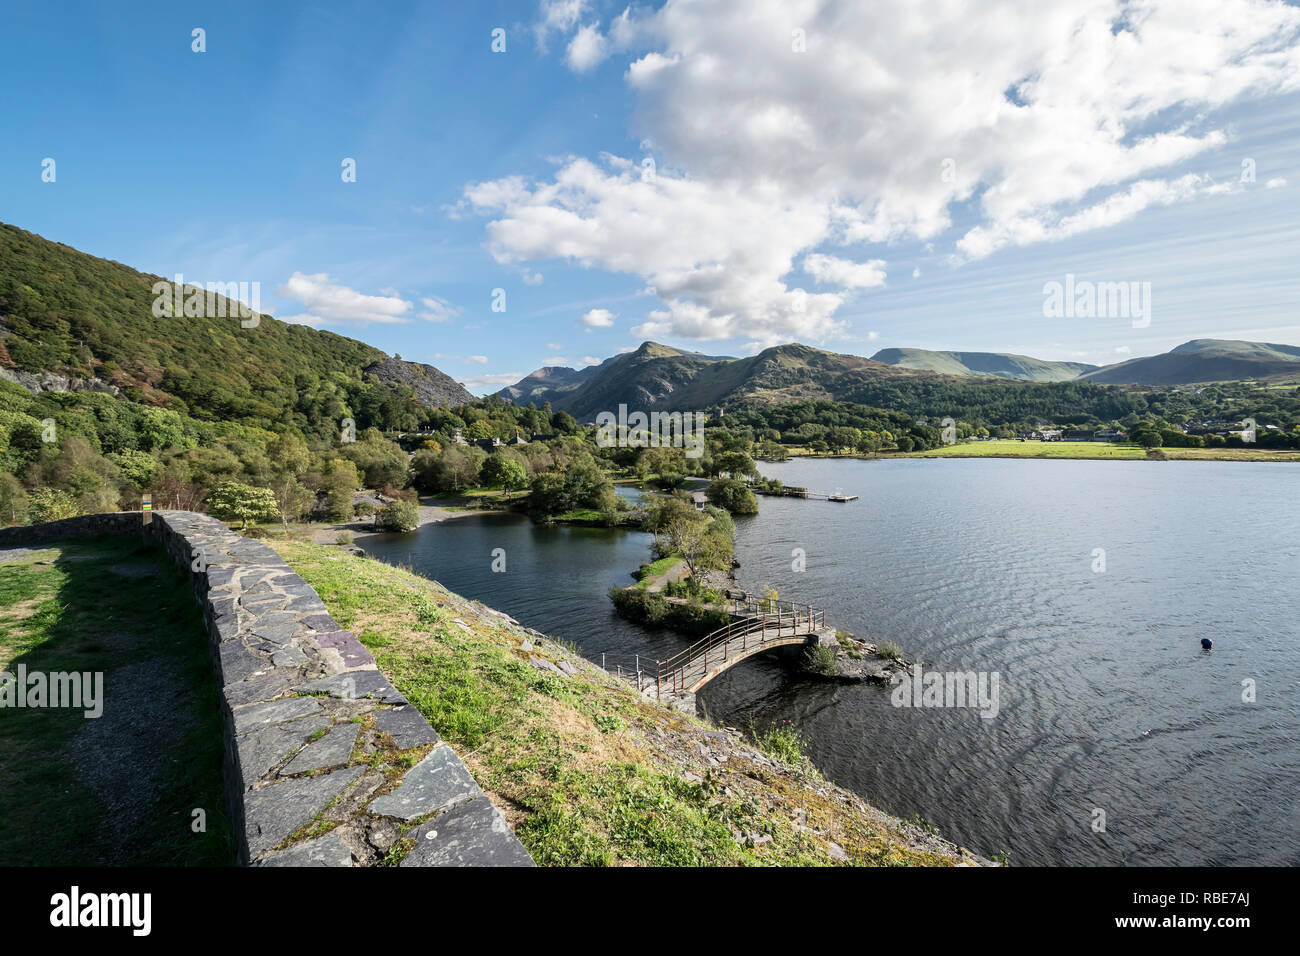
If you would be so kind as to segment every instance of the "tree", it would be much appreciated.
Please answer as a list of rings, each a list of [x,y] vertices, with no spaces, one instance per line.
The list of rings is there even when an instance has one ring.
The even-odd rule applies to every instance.
[[[526,467],[517,459],[504,453],[498,452],[489,456],[481,468],[479,478],[483,485],[490,488],[500,487],[507,491],[520,490],[528,486],[528,477]]]
[[[758,503],[754,494],[744,483],[734,479],[718,479],[711,484],[705,493],[709,501],[733,514],[756,514],[758,510]]]
[[[273,479],[270,487],[276,501],[277,511],[281,519],[286,537],[288,536],[288,522],[299,520],[309,512],[315,499],[314,494],[290,474],[286,473]]]
[[[734,478],[740,476],[750,476],[757,477],[758,472],[753,460],[747,453],[736,451],[723,451],[713,456],[711,470],[714,475],[725,473]]]
[[[19,481],[8,473],[0,472],[0,523],[7,524],[20,524],[26,521],[28,510],[27,496],[23,487]]]
[[[407,532],[415,530],[419,524],[419,513],[418,508],[414,503],[398,499],[389,503],[378,513],[376,520],[377,525],[383,530],[397,532]]]
[[[730,567],[734,554],[734,547],[728,534],[707,515],[695,510],[693,506],[678,498],[671,498],[653,503],[648,509],[642,527],[655,535],[654,551],[661,557],[677,554],[683,558],[692,577],[696,578],[708,570],[724,570]]]
[[[280,516],[279,507],[271,488],[255,487],[237,482],[222,482],[209,496],[208,507],[211,514],[223,520],[241,520],[241,530],[247,528],[248,520],[271,520]]]

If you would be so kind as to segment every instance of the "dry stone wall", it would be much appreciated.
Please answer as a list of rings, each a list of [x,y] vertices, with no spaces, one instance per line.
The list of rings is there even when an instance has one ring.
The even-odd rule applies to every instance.
[[[332,619],[320,597],[267,544],[235,534],[213,518],[191,512],[159,510],[145,526],[140,512],[86,516],[38,525],[0,530],[0,546],[29,546],[107,534],[142,534],[160,544],[190,577],[203,610],[224,708],[226,802],[241,863],[269,866],[352,866],[399,860],[401,866],[533,865],[532,859],[458,757],[415,708],[383,677],[365,646]]]

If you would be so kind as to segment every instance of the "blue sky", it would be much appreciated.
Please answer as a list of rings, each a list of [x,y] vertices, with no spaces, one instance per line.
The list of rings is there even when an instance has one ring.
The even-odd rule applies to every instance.
[[[538,3],[53,4],[10,6],[0,44],[0,220],[145,271],[195,281],[259,281],[263,309],[436,365],[483,393],[544,364],[582,365],[651,339],[712,354],[745,354],[782,340],[867,355],[887,346],[1003,351],[1104,364],[1207,336],[1300,344],[1300,106],[1295,5],[1274,4],[1251,36],[1200,36],[1176,5],[1126,29],[1122,5],[1081,0],[1071,46],[1062,49],[1060,21],[1009,9],[1014,38],[990,15],[986,35],[933,18],[904,44],[882,22],[905,29],[904,17],[857,23],[852,4],[688,2],[636,7],[575,0]],[[1151,325],[1137,329],[1125,318],[1045,319],[1042,285],[1070,273],[1087,280],[1151,282]],[[976,66],[965,68],[951,44],[959,33]],[[206,30],[206,52],[191,51],[193,28]],[[356,182],[341,181],[343,159],[356,159]],[[505,29],[506,52],[491,51],[493,28]],[[56,160],[56,181],[41,181],[44,158]],[[506,311],[492,312],[493,289],[506,290]],[[952,157],[956,182],[940,181],[943,159]],[[1243,160],[1253,160],[1254,181],[1242,181]]]

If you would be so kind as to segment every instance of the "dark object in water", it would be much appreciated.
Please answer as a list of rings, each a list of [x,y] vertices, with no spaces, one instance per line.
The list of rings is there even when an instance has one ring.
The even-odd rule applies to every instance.
[[[1207,650],[1212,648],[1212,641],[1206,637],[1201,640],[1201,646]]]

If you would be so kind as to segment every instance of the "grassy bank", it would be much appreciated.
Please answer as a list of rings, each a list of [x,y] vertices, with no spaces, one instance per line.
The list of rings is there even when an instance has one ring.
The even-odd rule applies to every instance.
[[[541,640],[499,614],[406,571],[301,541],[271,540],[270,544],[317,590],[336,619],[371,649],[381,669],[456,749],[541,865],[736,865],[795,864],[950,865],[965,861],[955,848],[922,829],[886,815],[822,779],[790,750],[788,738],[768,736],[770,753],[721,730],[650,702],[551,639]]]
[[[222,865],[234,861],[222,791],[222,730],[217,689],[208,656],[208,640],[191,589],[160,550],[117,538],[40,549],[31,553],[0,553],[0,671],[103,673],[102,716],[88,719],[81,708],[0,708],[0,861],[7,865]],[[206,811],[206,832],[193,832],[193,809]]]
[[[896,457],[997,457],[1144,460],[1148,458],[1146,449],[1134,444],[1116,444],[1099,442],[991,440],[950,445],[926,451],[900,454]],[[1157,450],[1170,460],[1279,461],[1300,461],[1300,451],[1233,448],[1180,448],[1168,447]]]

